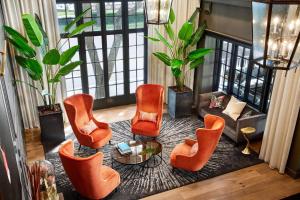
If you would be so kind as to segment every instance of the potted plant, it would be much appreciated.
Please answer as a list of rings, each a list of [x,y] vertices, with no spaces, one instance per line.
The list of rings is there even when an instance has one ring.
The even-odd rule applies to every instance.
[[[192,90],[184,85],[186,73],[190,70],[195,69],[204,62],[204,56],[212,52],[212,49],[204,48],[195,48],[197,44],[202,37],[206,27],[205,22],[196,29],[195,20],[197,13],[195,12],[190,18],[190,19],[183,24],[178,33],[175,33],[171,25],[175,22],[175,15],[173,9],[171,9],[168,23],[163,26],[166,32],[168,37],[166,38],[155,28],[156,37],[146,37],[150,40],[154,42],[160,42],[167,47],[168,51],[167,53],[163,52],[156,52],[152,54],[154,55],[166,65],[171,68],[172,73],[176,81],[176,86],[172,86],[168,88],[168,110],[170,115],[174,118],[186,116],[191,114],[192,105],[193,101],[193,95]]]
[[[16,51],[15,59],[18,65],[25,70],[32,81],[26,82],[20,80],[16,80],[16,83],[26,84],[37,91],[43,101],[43,105],[37,107],[40,121],[41,135],[43,143],[47,142],[54,143],[63,141],[65,138],[62,111],[61,107],[56,101],[56,94],[58,85],[61,81],[62,77],[72,72],[73,69],[82,64],[82,61],[72,61],[73,57],[79,49],[79,45],[73,46],[61,53],[61,49],[71,37],[80,34],[88,27],[93,25],[96,21],[90,21],[80,24],[79,23],[80,19],[91,9],[89,8],[82,13],[68,24],[64,28],[67,36],[61,45],[61,40],[58,41],[55,47],[50,49],[48,37],[42,26],[40,19],[37,15],[25,14],[22,15],[22,20],[27,38],[14,29],[8,26],[4,26],[6,38]],[[43,80],[45,77],[46,81]]]

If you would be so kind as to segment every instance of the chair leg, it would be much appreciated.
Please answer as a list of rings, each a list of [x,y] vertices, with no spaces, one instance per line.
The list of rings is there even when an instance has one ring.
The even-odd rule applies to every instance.
[[[135,134],[133,134],[133,140],[135,140]]]
[[[79,152],[81,148],[81,144],[79,144],[78,150]]]
[[[109,140],[109,144],[112,144],[111,140]]]
[[[96,154],[99,150],[100,149],[96,149]]]

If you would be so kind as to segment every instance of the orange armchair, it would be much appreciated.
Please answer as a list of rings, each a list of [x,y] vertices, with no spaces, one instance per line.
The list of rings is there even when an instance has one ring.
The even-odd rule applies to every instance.
[[[61,159],[64,168],[68,176],[76,191],[81,195],[87,198],[92,199],[101,199],[105,197],[113,191],[120,183],[120,176],[118,172],[114,170],[109,167],[102,165],[103,159],[103,153],[99,152],[89,157],[82,158],[74,156],[73,141],[69,140],[62,144],[59,150],[59,155]]]
[[[210,158],[214,151],[218,143],[224,128],[225,122],[223,118],[217,116],[211,115],[206,115],[204,119],[205,128],[200,128],[196,130],[197,140],[186,139],[184,143],[179,144],[175,147],[171,153],[170,158],[170,162],[173,167],[182,169],[190,171],[197,171],[203,168]],[[193,147],[194,144],[198,144],[198,149],[197,146]]]
[[[92,114],[93,102],[93,97],[87,94],[76,94],[64,100],[64,106],[70,123],[76,137],[81,147],[81,145],[96,149],[100,148],[109,142],[112,137],[112,132],[107,123],[103,123],[96,120]],[[91,120],[99,127],[88,135],[82,132],[80,129],[85,124]]]
[[[133,134],[133,138],[135,139],[135,134],[146,136],[155,137],[159,135],[160,130],[162,122],[163,109],[164,97],[164,90],[162,86],[161,85],[151,84],[146,84],[139,86],[136,90],[136,103],[137,107],[135,116],[134,117],[131,122],[131,130]],[[140,111],[142,111],[150,113],[157,113],[157,117],[156,122],[140,120]]]

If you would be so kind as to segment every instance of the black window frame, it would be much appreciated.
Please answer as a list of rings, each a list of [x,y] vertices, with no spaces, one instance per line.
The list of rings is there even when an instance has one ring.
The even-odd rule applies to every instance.
[[[144,17],[144,28],[137,28],[133,29],[129,28],[129,24],[128,19],[130,15],[128,15],[128,2],[141,2],[144,0],[76,0],[56,0],[56,4],[66,4],[70,3],[75,5],[75,15],[78,16],[83,10],[83,3],[100,3],[100,23],[101,29],[98,31],[88,31],[76,36],[73,37],[78,39],[78,43],[80,46],[79,53],[79,57],[84,63],[80,66],[82,86],[82,93],[86,93],[89,94],[89,86],[88,79],[89,77],[87,69],[87,61],[85,53],[85,37],[97,36],[101,36],[102,42],[103,60],[104,68],[108,69],[107,68],[108,64],[108,59],[107,54],[108,50],[106,36],[112,35],[121,34],[123,38],[123,56],[124,90],[124,95],[110,97],[109,92],[109,79],[107,70],[104,71],[105,89],[105,98],[96,100],[94,104],[94,109],[98,109],[121,105],[131,104],[135,102],[135,93],[130,93],[130,79],[129,75],[130,71],[129,66],[129,47],[129,34],[134,33],[143,33],[146,37],[148,34],[148,28],[146,22],[146,18]],[[106,26],[105,5],[106,2],[122,2],[122,29],[118,30],[106,30]],[[143,82],[146,83],[148,82],[147,78],[148,72],[147,60],[148,52],[148,42],[145,36],[144,41],[144,62],[143,68],[144,72],[143,77],[144,78]],[[65,38],[67,34],[61,33],[61,38]],[[83,23],[83,19],[76,24]],[[138,70],[136,68],[136,73]]]
[[[251,106],[264,113],[267,113],[270,101],[273,85],[273,83],[276,71],[268,68],[263,68],[259,66],[257,75],[256,77],[252,75],[253,70],[255,66],[253,62],[251,61],[252,57],[253,47],[251,43],[245,41],[241,41],[236,39],[212,32],[207,32],[205,34],[216,39],[215,54],[214,72],[213,79],[213,91],[220,90],[220,84],[222,63],[221,58],[222,60],[223,42],[225,41],[232,44],[232,48],[230,59],[228,79],[228,83],[227,88],[222,91],[227,94],[232,95],[241,100],[248,103]],[[239,95],[234,93],[234,83],[235,79],[236,67],[238,55],[238,50],[239,46],[245,49],[250,49],[250,55],[248,61],[248,65],[246,75],[246,82],[244,87],[244,93],[242,97]],[[256,78],[257,80],[255,90],[254,100],[252,101],[249,100],[250,88],[251,78]],[[257,85],[259,77],[259,74],[262,69],[264,71],[262,89],[260,96],[258,96],[257,89]],[[255,104],[255,98],[260,98],[259,105]],[[240,90],[241,84],[239,81],[238,90]],[[243,57],[242,63],[244,59]]]

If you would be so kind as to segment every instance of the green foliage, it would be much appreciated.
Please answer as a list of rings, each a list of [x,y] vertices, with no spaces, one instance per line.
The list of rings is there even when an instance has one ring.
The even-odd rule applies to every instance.
[[[171,68],[172,73],[176,80],[177,87],[181,90],[183,89],[186,71],[190,70],[195,69],[204,63],[204,56],[212,52],[212,49],[201,48],[195,49],[191,49],[196,46],[198,42],[202,39],[204,32],[206,28],[206,23],[201,24],[199,27],[194,26],[195,20],[198,15],[198,10],[194,12],[192,16],[182,26],[176,35],[172,25],[174,23],[176,18],[173,9],[171,9],[168,23],[163,26],[169,38],[165,38],[156,28],[155,31],[156,37],[145,37],[150,40],[156,42],[162,42],[168,49],[168,53],[160,52],[156,52],[152,54],[165,64]],[[186,69],[187,65],[189,67]]]
[[[46,64],[51,65],[55,65],[59,63],[60,59],[60,54],[58,50],[56,49],[52,49],[50,50],[49,50],[46,54],[43,59],[43,63]]]
[[[70,62],[73,56],[75,55],[79,48],[79,45],[75,45],[77,46],[74,46],[67,50],[62,53],[60,58],[59,63],[60,65],[64,65],[69,62]]]
[[[82,61],[77,61],[71,62],[73,57],[79,49],[78,45],[72,47],[61,53],[60,51],[61,47],[59,47],[60,41],[57,42],[56,48],[49,49],[49,40],[47,34],[44,30],[40,19],[37,15],[23,14],[22,17],[23,24],[26,32],[26,35],[34,46],[39,47],[43,55],[38,55],[34,48],[31,47],[28,40],[24,36],[14,29],[8,26],[4,26],[6,37],[10,44],[17,50],[17,55],[15,57],[17,64],[25,70],[30,78],[40,85],[36,87],[32,83],[28,83],[23,81],[16,81],[16,83],[22,83],[37,90],[42,97],[45,105],[52,105],[56,103],[55,101],[57,84],[61,82],[61,78],[67,75],[73,71],[73,69],[82,64]],[[95,21],[88,21],[75,27],[73,31],[67,34],[67,40],[74,36],[83,32],[86,28],[95,24]],[[82,18],[90,9],[87,9],[67,25],[64,30],[68,31],[79,22]],[[46,86],[43,81],[44,76],[47,80]],[[41,56],[43,60],[40,60]]]
[[[28,37],[33,45],[37,47],[41,46],[43,43],[43,35],[38,24],[36,22],[35,17],[29,14],[23,14],[22,17],[23,24]]]

